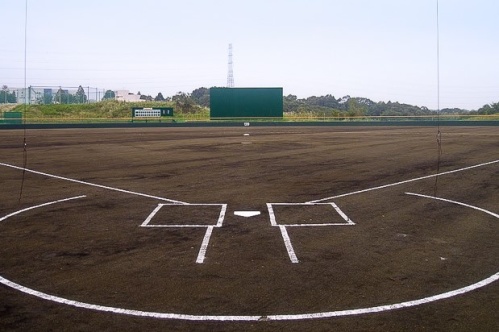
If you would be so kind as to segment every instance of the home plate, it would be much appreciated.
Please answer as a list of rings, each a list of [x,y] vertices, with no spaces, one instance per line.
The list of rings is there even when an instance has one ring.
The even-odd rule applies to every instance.
[[[259,211],[236,211],[235,210],[234,215],[245,217],[247,218],[259,215],[262,213]]]

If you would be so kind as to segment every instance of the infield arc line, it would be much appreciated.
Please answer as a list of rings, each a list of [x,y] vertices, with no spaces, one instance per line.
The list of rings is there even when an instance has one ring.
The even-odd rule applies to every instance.
[[[392,304],[363,308],[323,312],[299,314],[265,315],[267,316],[251,315],[246,316],[228,315],[195,315],[154,312],[135,310],[92,304],[63,298],[34,290],[11,281],[1,276],[0,277],[0,283],[29,295],[54,302],[80,308],[126,315],[133,316],[163,319],[171,319],[197,321],[259,321],[264,320],[268,321],[293,320],[302,320],[348,316],[376,313],[417,306],[461,295],[486,286],[498,280],[499,280],[499,271],[489,277],[470,285],[458,289],[419,299]],[[438,199],[476,209],[498,217],[498,215],[489,211],[460,202],[447,200],[439,198]],[[24,209],[9,215],[11,216],[30,209]],[[40,207],[48,205],[48,203],[36,206]],[[2,221],[9,217],[3,217]],[[435,197],[427,196],[430,199]]]
[[[259,321],[263,319],[271,321],[294,320],[302,320],[348,316],[376,313],[417,306],[461,295],[486,286],[498,280],[499,280],[499,272],[474,284],[451,291],[415,300],[392,304],[363,308],[325,312],[302,314],[293,314],[271,315],[264,316],[258,315],[239,316],[237,315],[196,315],[153,312],[127,309],[86,303],[67,299],[38,291],[32,289],[13,282],[1,276],[0,277],[0,283],[19,291],[39,298],[58,303],[80,308],[126,315],[133,316],[163,319],[171,319],[197,321]]]
[[[135,310],[92,304],[71,300],[34,290],[11,281],[1,276],[0,277],[0,283],[27,294],[43,299],[70,306],[105,312],[109,312],[134,316],[167,319],[172,319],[198,321],[259,321],[264,320],[268,321],[291,320],[300,320],[337,317],[374,313],[412,307],[458,296],[486,286],[498,280],[499,280],[499,271],[489,277],[470,285],[454,290],[415,300],[385,305],[363,308],[323,312],[299,314],[265,315],[267,316],[255,315],[240,316],[232,315],[196,315],[154,312]],[[0,165],[28,171],[33,173],[112,190],[158,199],[172,201],[167,199],[123,190],[99,185],[92,184],[82,181],[64,178],[26,169],[19,167],[1,163]],[[438,175],[432,175],[414,179],[345,194],[307,203],[312,203],[374,190],[381,189],[406,183],[437,176]],[[498,214],[467,204],[463,203],[430,196],[415,194],[417,196],[436,199],[472,208],[489,214],[499,218]],[[499,160],[494,161],[447,172],[440,173],[439,175],[449,174],[499,162]],[[9,217],[35,208],[49,205],[49,202],[15,212],[0,219],[1,222]],[[51,202],[53,204],[63,201],[67,201],[68,199]],[[79,196],[69,199],[77,199],[85,196]],[[180,204],[189,204],[184,202],[176,201]]]
[[[55,204],[72,200],[74,200],[87,197],[85,196],[87,195],[79,195],[81,196],[76,196],[58,200],[45,203],[30,207],[20,210],[17,211],[0,218],[0,222],[9,218],[15,215],[31,210],[38,208]]]
[[[420,194],[408,192],[405,193],[408,195],[410,195],[425,198],[432,199],[459,205],[477,210],[491,215],[494,217],[499,218],[499,214],[494,213],[485,209],[474,206],[464,203],[460,202],[433,196],[431,196]]]

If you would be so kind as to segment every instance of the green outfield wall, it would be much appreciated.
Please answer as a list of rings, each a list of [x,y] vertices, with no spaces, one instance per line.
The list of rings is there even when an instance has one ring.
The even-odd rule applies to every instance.
[[[210,119],[225,118],[283,118],[283,88],[210,88]]]

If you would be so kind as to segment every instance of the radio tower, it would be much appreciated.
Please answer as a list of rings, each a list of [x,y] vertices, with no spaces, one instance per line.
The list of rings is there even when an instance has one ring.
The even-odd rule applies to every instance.
[[[229,46],[228,57],[228,66],[227,83],[227,87],[229,88],[233,88],[234,86],[233,66],[232,55],[232,45],[230,42]]]

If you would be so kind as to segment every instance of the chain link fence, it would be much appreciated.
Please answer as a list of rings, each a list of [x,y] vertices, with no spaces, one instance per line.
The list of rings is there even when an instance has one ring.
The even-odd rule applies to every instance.
[[[108,90],[92,87],[85,87],[81,86],[77,87],[53,86],[31,86],[27,88],[21,88],[9,89],[9,92],[15,96],[15,103],[20,104],[84,104],[98,102],[102,100],[106,97],[106,91]]]

